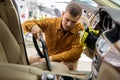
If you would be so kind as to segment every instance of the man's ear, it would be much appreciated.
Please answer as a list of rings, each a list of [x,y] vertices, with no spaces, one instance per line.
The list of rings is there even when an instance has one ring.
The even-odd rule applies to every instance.
[[[65,13],[66,12],[62,11],[62,15],[60,16],[64,17],[63,16]]]

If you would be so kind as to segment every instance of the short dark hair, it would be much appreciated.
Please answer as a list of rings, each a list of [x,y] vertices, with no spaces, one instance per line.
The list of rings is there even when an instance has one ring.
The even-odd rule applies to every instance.
[[[69,12],[71,15],[75,17],[79,15],[81,16],[82,12],[82,8],[81,7],[78,3],[74,2],[72,2],[68,4],[65,10],[65,12]]]

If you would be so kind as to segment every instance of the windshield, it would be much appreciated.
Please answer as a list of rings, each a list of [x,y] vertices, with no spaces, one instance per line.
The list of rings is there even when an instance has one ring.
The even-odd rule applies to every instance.
[[[112,2],[120,7],[120,0],[109,0]]]
[[[96,7],[97,7],[98,4],[92,0],[71,0],[74,2],[82,3],[83,4],[90,5]]]

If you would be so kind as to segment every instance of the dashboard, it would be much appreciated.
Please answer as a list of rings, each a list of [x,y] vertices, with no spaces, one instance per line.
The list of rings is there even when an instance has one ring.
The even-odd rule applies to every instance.
[[[98,22],[99,21],[99,16],[97,14],[98,13],[98,9],[97,8],[90,5],[83,5],[81,4],[83,10],[82,10],[82,15],[79,21],[83,24],[83,26],[87,26],[87,27],[90,27],[91,26],[91,27],[95,27],[95,26]],[[97,15],[97,16],[96,15]]]
[[[111,48],[109,44],[105,39],[103,36],[100,36],[97,41],[96,43],[96,47],[98,50],[101,56],[104,56]]]

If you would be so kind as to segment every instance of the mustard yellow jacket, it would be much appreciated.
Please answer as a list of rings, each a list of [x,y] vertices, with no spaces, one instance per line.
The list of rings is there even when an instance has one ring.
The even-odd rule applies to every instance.
[[[42,20],[29,20],[23,23],[22,26],[24,30],[30,32],[31,29],[33,25],[37,24],[42,30],[43,31],[45,35],[46,43],[48,50],[49,57],[50,56],[52,56],[52,60],[55,61],[61,62],[74,61],[78,60],[78,59],[80,56],[83,50],[82,51],[82,47],[79,42],[80,37],[78,31],[83,30],[83,26],[79,23],[77,23],[73,29],[69,32],[64,35],[63,31],[61,27],[61,24],[62,18],[46,18]]]

